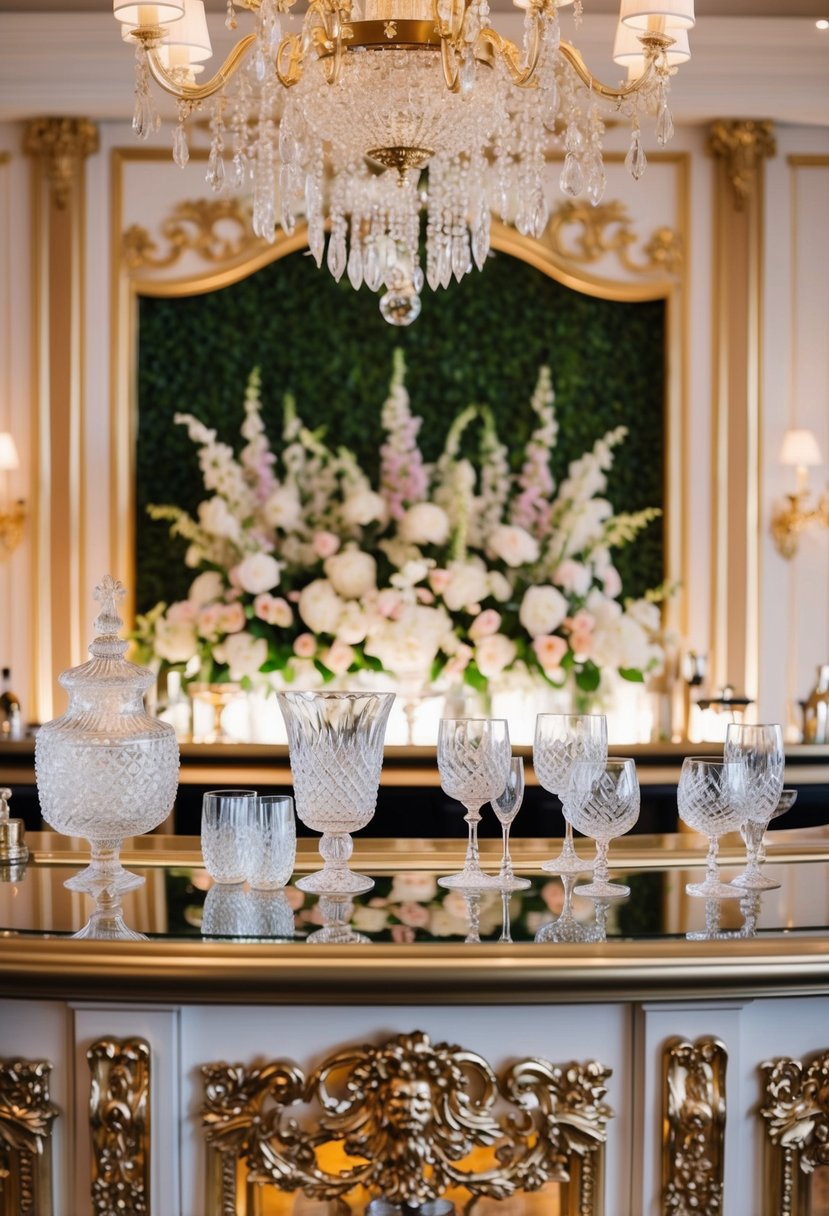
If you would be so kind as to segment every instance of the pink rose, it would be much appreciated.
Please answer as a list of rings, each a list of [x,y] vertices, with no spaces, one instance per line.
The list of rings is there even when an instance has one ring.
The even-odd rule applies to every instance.
[[[217,604],[211,604],[201,609],[197,615],[197,631],[203,637],[209,640],[215,639],[220,631],[220,621],[224,606]]]
[[[424,927],[428,924],[430,917],[429,910],[421,904],[414,902],[403,902],[396,908],[396,914],[399,920],[405,925],[415,927]]]
[[[323,530],[315,533],[313,537],[312,544],[314,551],[319,558],[325,559],[336,554],[340,547],[340,540],[333,532]]]
[[[391,926],[391,937],[393,942],[400,944],[409,944],[415,941],[415,934],[414,929],[407,925],[403,924],[400,924]]]
[[[435,602],[435,598],[432,592],[428,588],[422,587],[416,587],[416,597],[419,604],[430,605]]]
[[[437,595],[441,595],[445,590],[451,581],[452,575],[450,571],[438,568],[431,570],[428,576],[428,580],[433,592]]]
[[[293,613],[287,601],[281,597],[275,597],[266,592],[255,597],[253,606],[255,615],[260,619],[271,625],[281,628],[287,628],[293,623]]]
[[[581,609],[570,619],[570,627],[574,632],[587,633],[592,632],[595,626],[595,619],[593,615],[585,609]]]
[[[238,601],[223,606],[219,613],[219,627],[222,632],[229,634],[237,633],[243,630],[246,622],[244,609]]]
[[[336,639],[322,656],[322,661],[329,670],[336,674],[343,674],[350,668],[354,661],[355,653],[352,647],[348,644]]]
[[[400,615],[402,608],[402,598],[399,592],[389,588],[385,588],[378,593],[377,600],[377,610],[381,616],[387,619],[396,620]]]
[[[195,617],[195,606],[188,601],[179,601],[171,605],[167,611],[166,616],[167,620],[172,623],[188,623],[193,621]]]
[[[500,613],[493,609],[488,609],[480,613],[471,624],[468,631],[471,639],[476,641],[480,639],[497,633],[500,627],[502,618]]]
[[[533,639],[532,646],[539,663],[544,671],[550,671],[559,668],[562,660],[567,651],[568,647],[564,639],[556,635],[543,635]]]
[[[580,658],[588,658],[592,647],[593,637],[592,633],[584,630],[575,630],[571,633],[570,640],[570,645],[575,655]]]
[[[618,597],[622,590],[622,583],[620,575],[615,567],[610,566],[605,573],[603,584],[604,593],[609,598],[614,599]]]
[[[293,644],[293,648],[294,654],[301,658],[312,658],[316,652],[316,641],[313,635],[309,633],[304,633],[297,636]]]

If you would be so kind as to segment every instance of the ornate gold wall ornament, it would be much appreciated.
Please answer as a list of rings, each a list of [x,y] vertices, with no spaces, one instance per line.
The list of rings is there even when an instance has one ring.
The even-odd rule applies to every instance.
[[[90,1103],[90,1129],[92,1145],[92,1209],[96,1216],[108,1216],[115,1212],[128,1216],[150,1216],[150,1047],[145,1040],[136,1038],[123,1040],[105,1038],[94,1042],[87,1052],[91,1076]]]
[[[80,163],[88,156],[98,151],[99,143],[97,126],[88,120],[69,118],[44,118],[32,120],[28,125],[24,139],[24,152],[42,159],[54,204],[60,211],[66,208],[72,184],[78,173]]]
[[[122,244],[123,261],[130,272],[146,267],[161,269],[172,266],[188,251],[193,251],[205,261],[214,264],[236,260],[265,245],[252,231],[249,208],[237,198],[187,200],[178,204],[161,228],[162,237],[169,243],[165,252],[158,253],[158,245],[146,228],[133,224],[123,233]]]
[[[658,271],[676,276],[682,268],[682,244],[680,235],[671,228],[661,227],[654,232],[643,247],[644,261],[637,261],[630,254],[637,241],[627,208],[621,201],[612,200],[595,206],[583,201],[563,202],[553,211],[547,230],[546,237],[554,254],[569,262],[586,265],[597,262],[609,254],[615,254],[619,262],[629,271],[636,274]]]
[[[52,1125],[59,1112],[49,1099],[49,1076],[52,1066],[48,1061],[4,1059],[0,1061],[0,1215],[5,1216],[52,1216],[51,1145]]]
[[[765,1105],[760,1109],[771,1150],[770,1168],[772,1184],[769,1200],[769,1212],[779,1216],[791,1216],[808,1210],[808,1177],[819,1167],[829,1166],[829,1049],[805,1065],[800,1061],[786,1057],[763,1063]]]
[[[702,1037],[694,1043],[679,1040],[668,1043],[663,1051],[663,1152],[662,1189],[665,1212],[686,1216],[720,1216],[722,1205],[725,1120],[726,1116],[725,1081],[727,1054],[723,1043],[711,1037]]]
[[[570,1182],[577,1198],[572,1208],[583,1216],[599,1213],[601,1152],[611,1111],[604,1101],[609,1070],[596,1062],[556,1065],[540,1059],[524,1059],[505,1070],[499,1079],[481,1055],[444,1043],[433,1045],[427,1035],[418,1031],[393,1037],[381,1045],[346,1049],[329,1057],[308,1077],[291,1061],[277,1061],[254,1067],[218,1063],[202,1066],[206,1092],[201,1114],[211,1155],[214,1213],[236,1212],[237,1162],[244,1161],[249,1184],[269,1184],[285,1191],[303,1190],[311,1198],[340,1201],[357,1187],[393,1203],[419,1206],[458,1186],[472,1197],[506,1198],[520,1190],[536,1190],[551,1181]],[[334,1173],[323,1167],[318,1149],[336,1142],[349,1160]],[[323,1111],[308,1130],[300,1126],[294,1107],[313,1102]],[[505,1115],[495,1114],[495,1101],[507,1101],[512,1109]],[[479,1155],[472,1166],[465,1160],[474,1152],[485,1156],[483,1169]]]
[[[724,160],[726,173],[732,188],[734,205],[741,212],[754,188],[757,172],[763,161],[776,155],[776,142],[773,122],[766,120],[719,120],[712,124],[709,134],[708,149],[712,155]]]

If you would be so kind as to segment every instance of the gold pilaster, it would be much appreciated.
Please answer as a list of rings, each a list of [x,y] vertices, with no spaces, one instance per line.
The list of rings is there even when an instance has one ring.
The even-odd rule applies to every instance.
[[[94,1042],[87,1052],[91,1076],[90,1105],[90,1129],[93,1155],[91,1193],[93,1212],[119,1212],[126,1216],[150,1216],[150,1046],[144,1039],[104,1039]]]
[[[772,123],[747,120],[720,120],[711,126],[708,149],[716,159],[714,202],[714,257],[712,279],[713,363],[712,424],[713,447],[712,562],[711,676],[715,687],[729,683],[756,701],[759,693],[760,597],[760,498],[764,161],[776,153]]]
[[[725,1082],[727,1055],[724,1045],[718,1039],[703,1037],[693,1043],[679,1040],[668,1043],[663,1052],[663,1149],[662,1182],[663,1210],[679,1216],[718,1216],[722,1213],[725,1121],[726,1115]]]
[[[45,1061],[0,1059],[0,1216],[51,1216],[53,1209],[51,1136],[53,1123],[59,1112],[49,1099],[49,1076],[52,1065]]]
[[[30,122],[23,146],[32,159],[34,389],[33,416],[33,621],[32,708],[35,717],[44,720],[52,716],[56,673],[82,659],[82,609],[86,579],[83,556],[83,406],[85,200],[84,159],[98,150],[97,127],[84,119],[46,118]]]
[[[816,1209],[810,1202],[810,1181],[816,1169],[829,1166],[829,1050],[823,1052],[806,1065],[798,1060],[784,1057],[761,1065],[764,1076],[764,1104],[760,1110],[766,1132],[766,1184],[763,1188],[767,1216],[805,1216]]]

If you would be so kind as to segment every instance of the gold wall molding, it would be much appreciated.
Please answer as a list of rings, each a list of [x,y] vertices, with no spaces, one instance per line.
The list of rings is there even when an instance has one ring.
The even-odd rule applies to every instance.
[[[64,210],[69,202],[72,186],[86,157],[98,151],[99,144],[97,127],[87,119],[64,118],[40,118],[28,123],[24,139],[24,152],[42,160],[54,203],[59,210]]]
[[[829,1049],[805,1065],[800,1060],[784,1057],[763,1064],[764,1096],[760,1113],[765,1122],[769,1184],[766,1190],[768,1216],[805,1216],[812,1210],[809,1200],[810,1178],[818,1167],[829,1168]]]
[[[738,211],[744,210],[756,188],[757,176],[761,172],[764,161],[776,155],[776,141],[773,122],[767,120],[718,120],[710,127],[708,145],[710,153],[722,161],[731,190],[733,204]]]
[[[53,1209],[52,1176],[52,1128],[59,1111],[50,1101],[49,1078],[52,1066],[48,1061],[1,1059],[0,1064],[0,1216],[51,1216]]]
[[[663,1210],[676,1216],[720,1216],[722,1210],[726,1107],[725,1089],[727,1053],[723,1043],[712,1037],[702,1037],[693,1042],[678,1040],[669,1042],[663,1050],[663,1147],[662,1180]]]
[[[156,270],[172,267],[190,250],[212,265],[236,260],[254,251],[263,249],[266,243],[252,232],[250,207],[237,197],[214,199],[201,199],[179,202],[161,226],[161,236],[167,243],[167,249],[159,253],[159,245],[146,228],[135,224],[127,227],[122,240],[122,257],[127,270],[132,273],[145,268]]]
[[[94,1216],[108,1216],[116,1212],[125,1216],[150,1216],[150,1046],[145,1040],[138,1038],[125,1039],[103,1038],[92,1044],[86,1053],[91,1075],[89,1119],[92,1149],[91,1198]]]
[[[663,226],[655,230],[641,248],[645,259],[637,262],[630,254],[638,240],[627,208],[621,201],[612,200],[595,206],[583,201],[570,201],[559,204],[552,213],[544,239],[548,242],[553,252],[564,260],[577,264],[592,264],[613,253],[625,269],[634,274],[661,273],[676,275],[680,273],[683,264],[681,235],[671,228]]]
[[[433,1044],[423,1031],[394,1036],[380,1045],[349,1048],[329,1056],[308,1076],[292,1061],[276,1061],[253,1067],[215,1063],[202,1066],[206,1094],[201,1110],[208,1150],[210,1216],[237,1212],[237,1191],[248,1182],[338,1203],[340,1210],[350,1213],[352,1192],[416,1207],[459,1188],[471,1202],[482,1197],[504,1200],[520,1191],[534,1191],[551,1182],[567,1183],[567,1211],[580,1216],[597,1216],[603,1210],[601,1166],[611,1111],[604,1101],[609,1070],[595,1062],[558,1065],[539,1059],[520,1060],[497,1075],[481,1055],[446,1043]],[[310,1103],[321,1111],[305,1128],[298,1108]],[[332,1146],[340,1150],[333,1168],[326,1168],[326,1153]],[[506,1114],[495,1111],[496,1103],[509,1106]],[[239,1182],[240,1164],[246,1181]]]

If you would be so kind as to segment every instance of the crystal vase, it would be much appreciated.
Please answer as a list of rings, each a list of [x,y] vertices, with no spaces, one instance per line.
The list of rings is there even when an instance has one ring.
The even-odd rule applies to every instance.
[[[304,825],[323,834],[319,846],[324,868],[296,882],[298,889],[315,894],[356,894],[372,889],[373,880],[350,870],[348,863],[353,847],[350,834],[366,826],[374,815],[382,764],[385,729],[395,693],[330,692],[291,692],[279,692],[278,699],[287,729],[297,815]]]
[[[122,838],[150,831],[166,818],[174,802],[178,782],[179,750],[173,726],[153,719],[145,710],[143,694],[155,682],[153,673],[123,659],[128,643],[117,636],[122,624],[115,604],[125,593],[122,584],[107,576],[94,591],[102,609],[94,624],[98,634],[88,648],[92,658],[84,664],[61,673],[59,681],[69,694],[69,706],[62,716],[41,726],[36,739],[35,762],[38,793],[43,819],[58,832],[86,838],[91,845],[91,865],[64,884],[71,889],[85,892],[105,904],[145,880],[122,869],[119,857]]]

